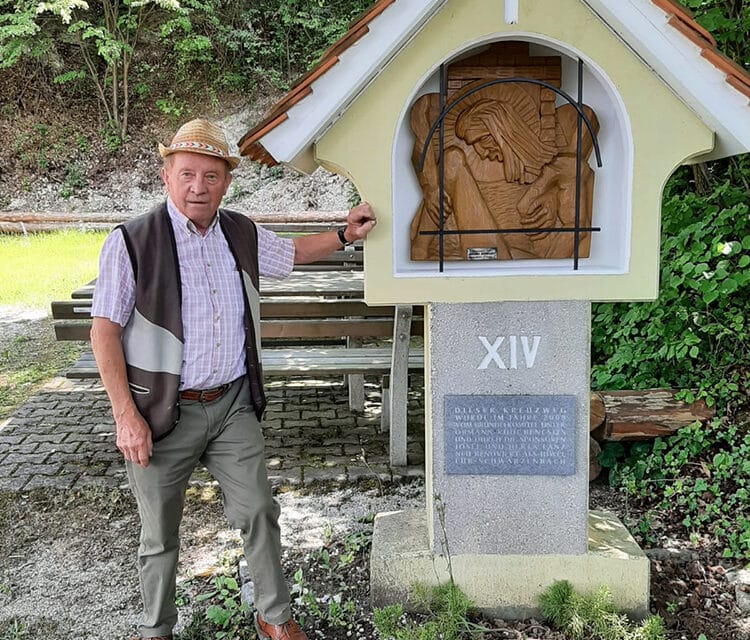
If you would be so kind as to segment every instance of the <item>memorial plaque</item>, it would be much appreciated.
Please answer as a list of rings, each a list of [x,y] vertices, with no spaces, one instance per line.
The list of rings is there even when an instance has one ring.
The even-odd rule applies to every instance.
[[[572,475],[575,471],[576,395],[446,395],[445,400],[445,461],[447,474],[477,475]]]
[[[497,249],[493,247],[481,247],[477,248],[467,248],[467,260],[472,261],[493,260],[497,260]]]

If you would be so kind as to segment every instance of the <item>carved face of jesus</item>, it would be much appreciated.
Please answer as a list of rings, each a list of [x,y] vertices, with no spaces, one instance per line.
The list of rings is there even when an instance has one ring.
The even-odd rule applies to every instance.
[[[502,162],[503,158],[501,148],[492,135],[483,127],[470,127],[466,133],[466,141],[469,145],[473,146],[479,156],[484,159],[488,159]]]

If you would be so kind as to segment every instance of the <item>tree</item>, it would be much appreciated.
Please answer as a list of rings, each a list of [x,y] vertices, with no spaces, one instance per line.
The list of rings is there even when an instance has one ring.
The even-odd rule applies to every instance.
[[[50,2],[39,2],[36,8],[37,13],[52,12],[67,26],[66,33],[79,47],[86,71],[76,70],[57,76],[59,80],[73,79],[86,72],[92,81],[113,133],[122,141],[126,138],[128,125],[131,63],[144,26],[155,11],[159,9],[174,12],[182,11],[179,0],[101,0],[94,9],[84,0],[54,0]]]

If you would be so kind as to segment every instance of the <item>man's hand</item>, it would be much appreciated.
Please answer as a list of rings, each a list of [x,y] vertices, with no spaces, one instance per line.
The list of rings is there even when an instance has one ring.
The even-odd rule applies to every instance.
[[[146,421],[134,407],[115,417],[116,425],[116,446],[124,454],[124,459],[145,468],[149,463],[153,449],[151,431]]]
[[[354,242],[365,238],[374,227],[377,221],[374,213],[369,203],[363,202],[350,210],[347,216],[347,226],[344,234],[346,239],[350,242]]]
[[[341,249],[341,241],[339,237],[339,231],[333,230],[320,233],[294,237],[295,254],[294,259],[295,264],[306,264],[314,262],[323,258],[337,250]],[[344,231],[344,239],[349,243],[364,239],[377,223],[373,210],[368,203],[362,203],[349,211],[346,221],[347,225]]]

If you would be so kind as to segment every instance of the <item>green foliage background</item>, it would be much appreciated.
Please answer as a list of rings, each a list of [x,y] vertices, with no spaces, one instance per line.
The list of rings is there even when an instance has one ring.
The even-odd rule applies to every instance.
[[[599,304],[593,306],[592,386],[607,389],[665,387],[681,389],[686,401],[699,396],[717,407],[717,419],[707,425],[693,424],[669,438],[632,444],[606,443],[599,460],[609,469],[610,482],[621,489],[640,514],[626,522],[643,544],[652,546],[676,527],[681,527],[700,545],[715,545],[724,557],[750,560],[750,498],[747,485],[750,468],[750,434],[748,414],[750,335],[746,318],[750,293],[750,156],[746,155],[678,170],[668,181],[663,195],[660,294],[658,300],[649,303]],[[750,68],[750,4],[741,0],[681,0],[714,36],[720,49],[744,68]]]
[[[592,381],[593,387],[610,389],[663,387],[694,390],[711,404],[717,401],[723,410],[735,408],[747,400],[749,339],[745,316],[750,276],[750,225],[748,204],[750,192],[750,158],[746,155],[727,160],[678,169],[666,185],[663,198],[660,297],[653,303],[599,304],[593,308]],[[696,20],[713,33],[720,49],[746,68],[750,68],[750,4],[739,0],[681,0],[694,13]]]
[[[198,80],[218,86],[228,85],[249,90],[257,80],[270,81],[279,88],[286,88],[295,77],[315,63],[325,48],[346,31],[350,23],[372,3],[368,0],[255,0],[241,3],[222,0],[108,0],[87,3],[80,0],[55,0],[48,2],[33,0],[0,0],[0,68],[21,67],[39,77],[52,77],[59,83],[79,82],[86,77],[86,61],[80,37],[95,43],[95,50],[89,52],[97,61],[97,70],[103,73],[102,65],[112,59],[121,59],[127,53],[133,54],[133,73],[137,76],[130,88],[134,97],[144,92],[144,85],[157,84],[160,72],[168,72],[170,80],[192,84]],[[132,35],[138,29],[140,34],[139,49],[135,49]]]

